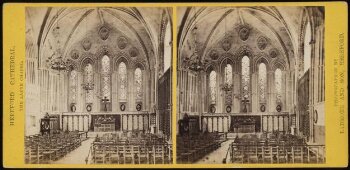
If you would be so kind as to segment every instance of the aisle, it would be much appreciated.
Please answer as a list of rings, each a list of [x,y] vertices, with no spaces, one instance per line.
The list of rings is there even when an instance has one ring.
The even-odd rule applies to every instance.
[[[205,156],[201,159],[194,163],[197,164],[222,164],[224,157],[225,157],[230,144],[234,141],[233,140],[229,140],[224,142],[220,145],[222,146],[216,150]]]
[[[58,160],[53,162],[52,164],[86,164],[85,161],[85,160],[87,156],[92,142],[93,142],[94,138],[90,138],[84,141],[83,141],[81,146],[69,153],[64,157]]]

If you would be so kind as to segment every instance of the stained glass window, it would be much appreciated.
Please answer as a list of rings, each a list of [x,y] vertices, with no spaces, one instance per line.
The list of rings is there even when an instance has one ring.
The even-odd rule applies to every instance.
[[[276,98],[278,103],[280,103],[282,100],[282,71],[280,69],[276,69],[275,72],[275,82]]]
[[[102,75],[101,73],[102,83],[101,87],[102,93],[102,97],[105,98],[110,99],[110,73],[109,75],[110,69],[110,60],[108,56],[104,55],[102,58],[102,60],[101,65],[102,63],[101,71]]]
[[[225,68],[225,83],[230,84],[231,86],[232,82],[232,66],[229,64],[227,64]]]
[[[77,72],[74,70],[73,69],[70,73],[70,92],[69,94],[70,98],[70,102],[72,103],[76,103],[77,86]]]
[[[260,97],[259,95],[260,102],[265,102],[266,100],[266,73],[267,75],[266,70],[266,65],[263,63],[262,62],[259,66],[259,93]]]
[[[215,103],[216,101],[216,73],[215,71],[211,71],[209,77],[209,81],[210,95],[211,103]]]
[[[93,83],[93,69],[91,64],[87,64],[84,69],[84,83],[87,85],[88,84],[92,85]],[[90,90],[86,90],[86,103],[92,103],[93,101],[92,91]]]
[[[142,98],[142,72],[140,68],[136,68],[135,71],[135,80],[136,94],[136,98],[137,100],[141,100]]]
[[[242,73],[242,94],[243,98],[247,99],[249,98],[249,94],[250,78],[250,61],[248,57],[246,56],[245,55],[242,59],[242,71],[241,69]]]
[[[119,96],[120,94],[119,99],[122,100],[126,100],[127,88],[127,70],[126,66],[124,62],[121,62],[119,65],[118,71],[119,79],[119,85],[120,83],[119,90]]]

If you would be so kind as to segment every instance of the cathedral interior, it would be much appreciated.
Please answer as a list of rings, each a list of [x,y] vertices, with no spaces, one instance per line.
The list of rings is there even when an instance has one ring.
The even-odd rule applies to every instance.
[[[26,18],[26,91],[25,162],[31,164],[128,164],[166,164],[172,162],[171,115],[171,72],[172,44],[172,8],[106,7],[27,7],[25,12]]]
[[[177,9],[177,114],[177,133],[176,158],[178,163],[310,163],[325,163],[325,115],[324,36],[324,7],[261,6],[243,7],[181,7]]]

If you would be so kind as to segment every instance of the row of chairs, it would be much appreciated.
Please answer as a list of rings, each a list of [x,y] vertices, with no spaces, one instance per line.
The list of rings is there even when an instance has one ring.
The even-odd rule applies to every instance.
[[[92,152],[92,158],[91,163],[96,164],[168,164],[172,162],[172,152],[171,145],[166,144],[162,145],[153,145],[149,146],[145,145],[131,144],[126,145],[122,144],[95,144],[91,146]]]
[[[91,159],[91,163],[98,164],[160,164],[172,163],[172,146],[166,142],[164,138],[159,137],[153,134],[128,134],[124,133],[120,134],[114,133],[108,133],[100,137],[96,137],[95,141],[92,144],[90,149],[92,157]]]
[[[192,163],[202,158],[206,155],[220,147],[222,142],[225,141],[225,138],[222,138],[222,135],[215,132],[213,133],[207,133],[191,136],[178,136],[177,139],[177,162],[180,163]]]
[[[258,136],[254,134],[248,134],[250,135],[245,135],[240,138],[238,138],[238,136],[235,138],[234,143],[239,144],[258,145],[272,146],[281,145],[293,146],[294,145],[304,145],[306,144],[303,138],[301,138],[297,136],[288,134],[286,135],[281,135],[283,134],[277,135],[271,135],[261,134],[260,137],[256,137]]]
[[[285,145],[271,146],[247,145],[238,145],[233,143],[230,147],[231,151],[231,162],[234,163],[325,163],[324,151],[324,145],[311,146],[303,145],[299,145],[289,146]]]
[[[95,139],[94,143],[111,144],[133,144],[152,145],[160,145],[168,143],[164,140],[166,139],[153,134],[142,134],[142,133],[135,135],[136,134],[120,133],[107,133],[100,137],[98,135]]]
[[[25,163],[30,164],[46,164],[59,159],[63,157],[67,154],[81,145],[81,141],[80,137],[79,132],[61,132],[56,134],[34,135],[25,137]]]

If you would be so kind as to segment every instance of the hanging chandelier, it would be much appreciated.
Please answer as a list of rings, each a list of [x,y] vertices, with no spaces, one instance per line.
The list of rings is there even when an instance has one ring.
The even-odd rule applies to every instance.
[[[56,40],[57,44],[57,48],[54,54],[55,58],[51,59],[50,62],[51,69],[59,71],[63,71],[67,70],[67,62],[63,60],[62,55],[62,50],[60,44],[60,27],[58,21],[58,12],[56,15],[57,20],[57,24],[55,28],[51,31],[53,31],[53,35]]]
[[[205,64],[206,63],[202,62],[201,57],[198,53],[197,35],[197,26],[195,26],[192,31],[194,38],[194,51],[190,58],[189,58],[185,60],[188,64],[188,69],[189,69],[193,71],[198,72],[204,70]]]
[[[51,60],[50,66],[51,64],[51,69],[59,71],[63,71],[67,70],[67,62],[65,62],[62,58],[62,56],[60,56],[56,58]]]
[[[233,87],[233,84],[226,81],[224,81],[226,82],[221,85],[221,89],[227,93],[231,91],[232,91]],[[228,73],[227,73],[225,69],[225,76],[226,78]]]
[[[221,89],[227,93],[228,92],[232,90],[233,86],[234,85],[227,83],[225,83],[221,85]]]
[[[188,64],[189,64],[188,68],[191,70],[196,72],[204,70],[204,64],[201,60],[200,55],[199,57],[198,53],[196,49],[195,51],[191,57],[192,61],[191,59]]]
[[[205,64],[206,63],[202,62],[201,57],[198,53],[199,53],[198,47],[197,36],[197,32],[198,28],[195,22],[195,25],[193,29],[192,28],[192,33],[194,40],[194,51],[190,58],[185,59],[185,62],[187,62],[187,68],[191,70],[197,72],[204,70]],[[195,16],[197,12],[195,10]]]

